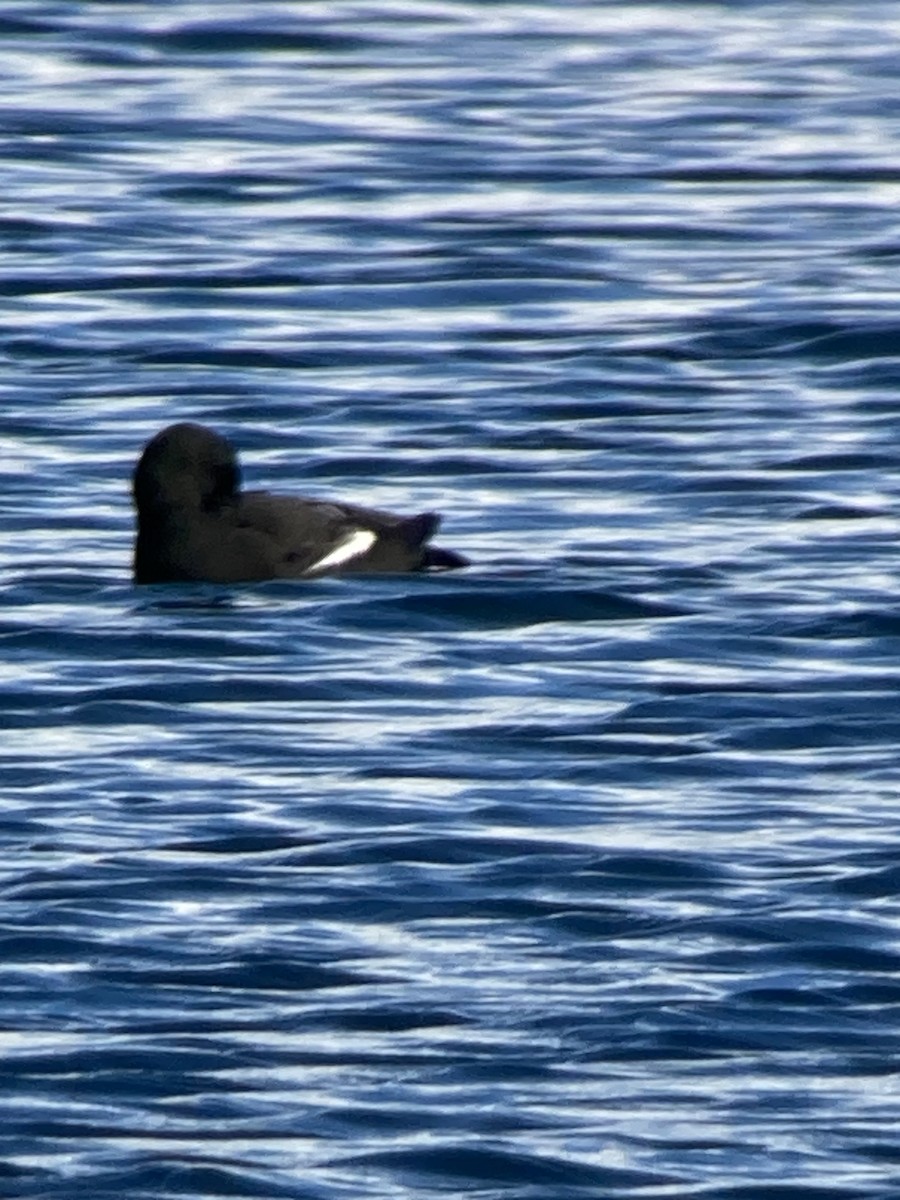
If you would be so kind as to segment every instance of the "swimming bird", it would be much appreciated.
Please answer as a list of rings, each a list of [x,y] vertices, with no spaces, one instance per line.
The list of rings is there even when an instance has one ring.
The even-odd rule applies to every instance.
[[[439,514],[427,513],[405,517],[348,503],[241,490],[241,471],[232,442],[205,426],[183,421],[161,431],[146,444],[133,473],[133,496],[137,511],[137,533],[134,557],[134,581],[141,584],[189,581],[224,583],[310,577],[347,572],[404,572],[463,567],[469,561],[458,553],[427,545],[440,523]]]

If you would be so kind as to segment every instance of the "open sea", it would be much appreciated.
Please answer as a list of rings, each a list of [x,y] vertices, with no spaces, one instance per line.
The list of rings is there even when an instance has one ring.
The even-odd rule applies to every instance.
[[[261,0],[7,0],[0,19],[0,1196],[30,1200],[900,1200],[900,8],[895,1]],[[177,419],[208,423],[240,446],[247,485],[445,516],[438,542],[473,559],[467,571],[218,587],[132,585],[130,471],[145,441]]]

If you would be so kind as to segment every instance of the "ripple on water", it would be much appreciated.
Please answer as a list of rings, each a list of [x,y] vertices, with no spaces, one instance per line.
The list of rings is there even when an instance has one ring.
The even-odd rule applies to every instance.
[[[887,155],[897,73],[894,6],[684,6],[529,5],[439,3],[233,6],[55,6],[36,1],[0,15],[4,45],[3,377],[0,410],[0,987],[3,997],[0,1190],[24,1196],[423,1197],[703,1196],[717,1200],[884,1200],[897,1191],[896,690],[896,172]],[[460,575],[133,590],[128,473],[145,440],[179,418],[208,422],[240,445],[247,484],[443,515],[442,541],[475,561]]]

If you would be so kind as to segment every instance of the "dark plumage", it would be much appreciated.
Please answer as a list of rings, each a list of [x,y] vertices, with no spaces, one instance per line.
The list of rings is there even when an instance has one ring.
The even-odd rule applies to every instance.
[[[409,518],[345,503],[240,490],[240,470],[233,445],[225,438],[202,425],[180,422],[160,432],[144,448],[133,475],[133,494],[138,513],[133,575],[137,583],[192,581],[226,583],[352,572],[404,572],[467,566],[467,560],[457,553],[426,545],[439,526],[440,516],[428,512]]]

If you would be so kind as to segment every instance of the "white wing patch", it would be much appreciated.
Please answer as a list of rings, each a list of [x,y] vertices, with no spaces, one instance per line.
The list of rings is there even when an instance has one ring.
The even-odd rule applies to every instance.
[[[371,530],[357,529],[353,530],[329,552],[308,567],[305,574],[316,572],[340,566],[363,554],[371,548],[377,540],[377,534]]]

